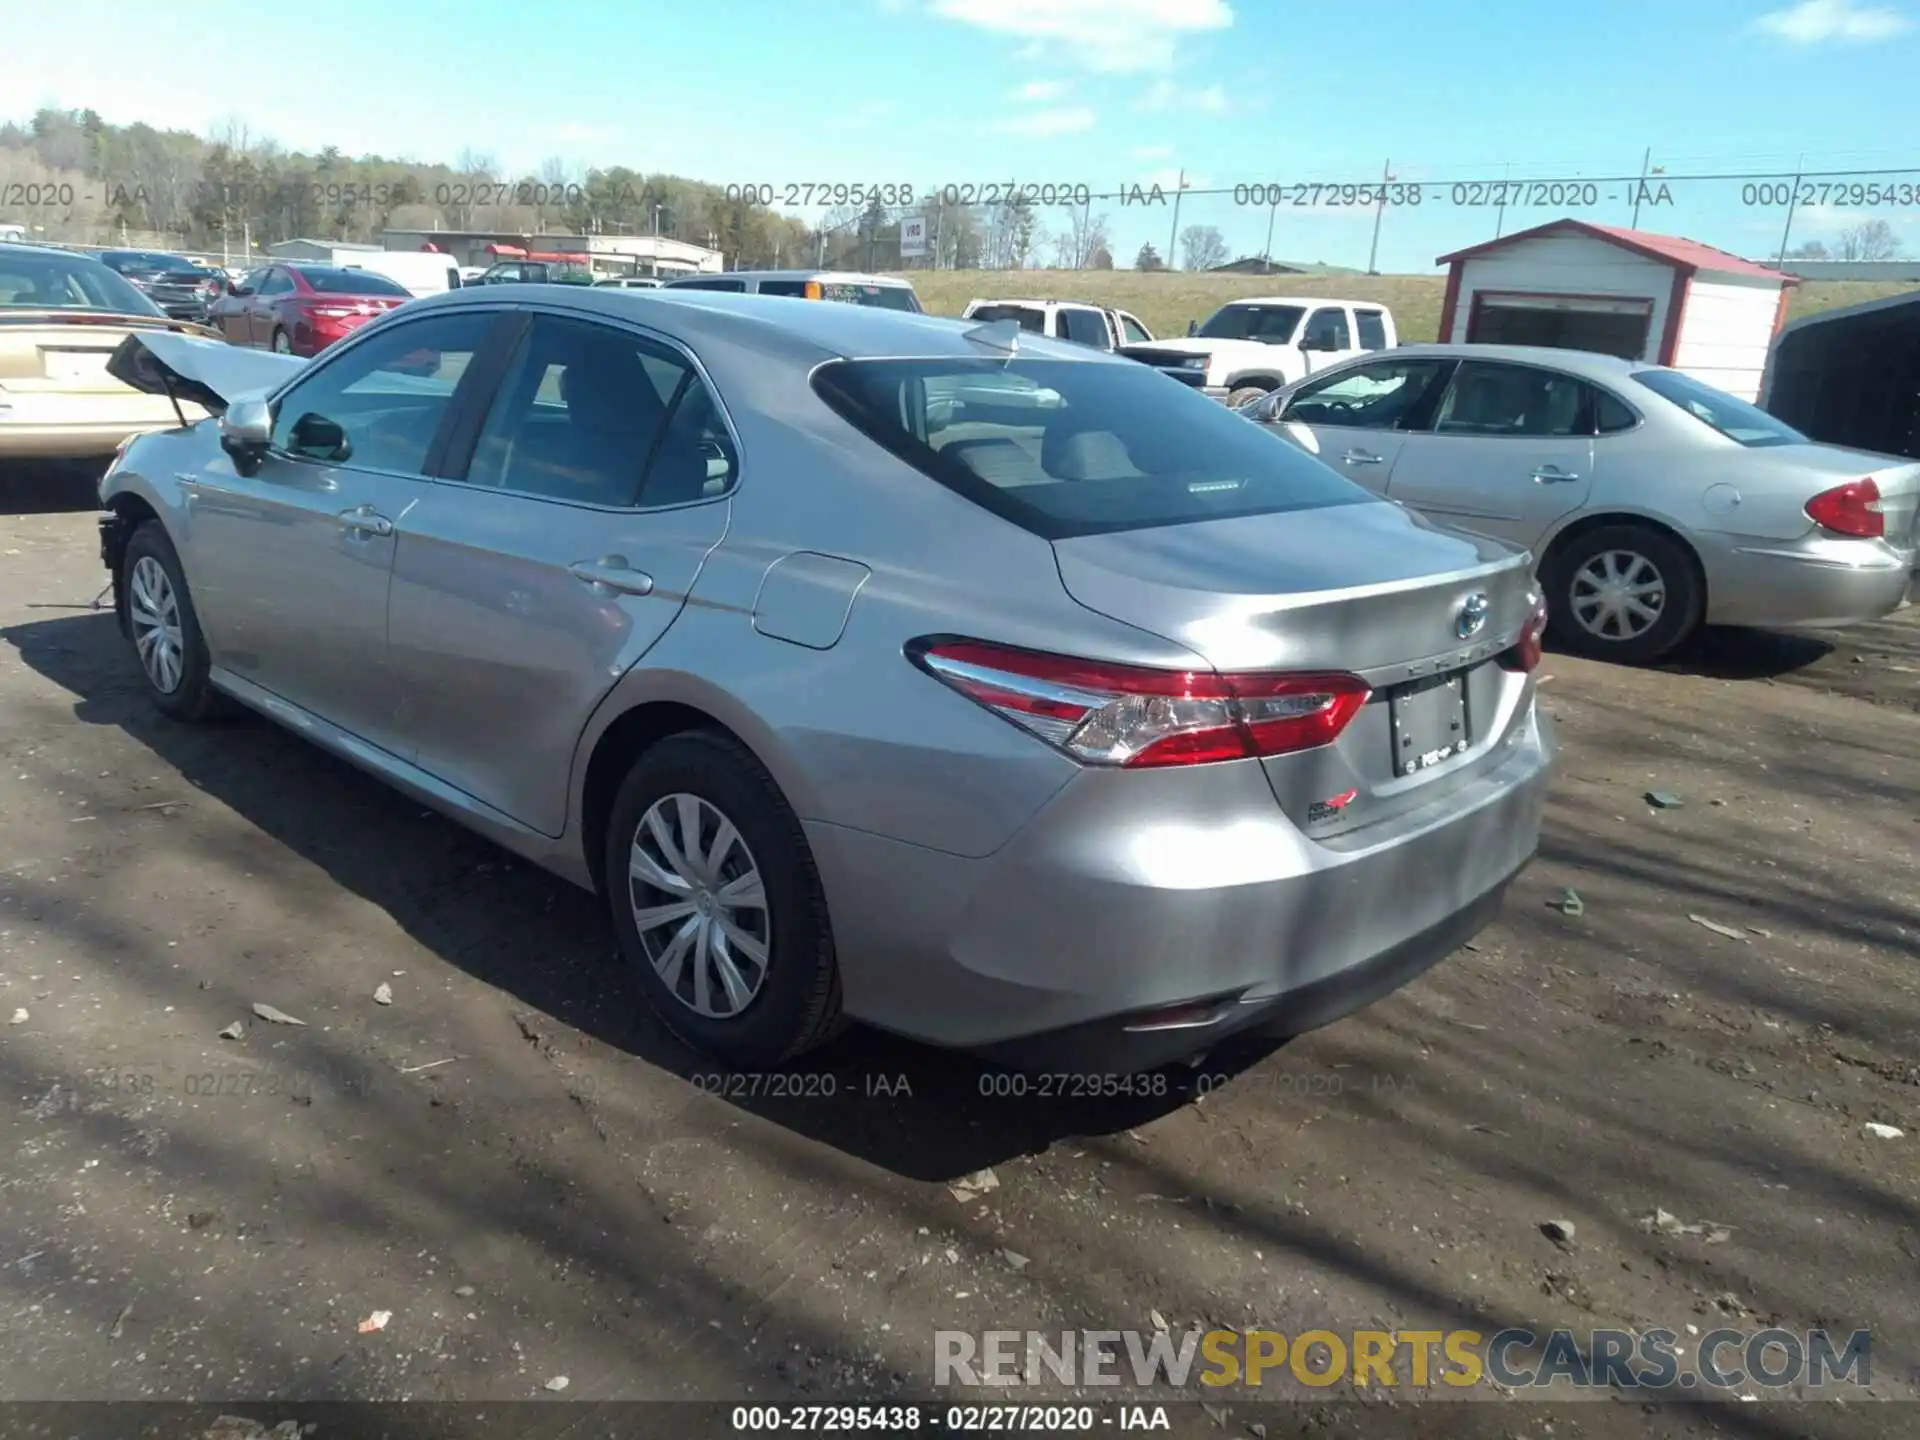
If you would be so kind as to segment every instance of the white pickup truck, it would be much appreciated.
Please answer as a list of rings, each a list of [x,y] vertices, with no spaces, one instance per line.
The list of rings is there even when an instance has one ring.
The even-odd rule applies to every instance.
[[[971,300],[960,318],[985,323],[1012,319],[1024,331],[1056,339],[1068,340],[1112,352],[1128,345],[1153,343],[1154,337],[1145,325],[1130,313],[1080,302],[1045,299],[975,299]]]
[[[1153,366],[1215,398],[1236,406],[1328,366],[1367,352],[1391,348],[1399,342],[1392,314],[1382,305],[1328,298],[1279,296],[1249,298],[1228,303],[1185,338],[1122,345],[1119,353]]]

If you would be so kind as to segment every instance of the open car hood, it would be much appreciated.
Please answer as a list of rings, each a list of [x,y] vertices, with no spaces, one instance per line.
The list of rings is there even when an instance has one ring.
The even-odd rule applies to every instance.
[[[123,339],[107,363],[108,374],[137,391],[192,401],[216,416],[223,414],[233,400],[272,389],[309,363],[304,358],[232,346],[225,342],[160,331],[140,331]]]

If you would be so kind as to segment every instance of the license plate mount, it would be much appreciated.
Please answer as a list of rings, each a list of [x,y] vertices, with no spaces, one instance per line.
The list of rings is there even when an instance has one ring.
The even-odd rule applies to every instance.
[[[1464,753],[1472,743],[1465,670],[1417,680],[1391,690],[1388,696],[1394,774],[1398,777],[1414,775]]]

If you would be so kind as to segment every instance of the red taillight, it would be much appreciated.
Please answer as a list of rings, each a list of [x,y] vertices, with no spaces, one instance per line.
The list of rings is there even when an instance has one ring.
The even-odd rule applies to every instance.
[[[1366,682],[1347,674],[1290,674],[1169,671],[1056,656],[973,641],[919,643],[908,651],[917,664],[955,690],[1084,763],[1138,768],[1193,764],[1294,753],[1329,743],[1339,736],[1370,695]]]
[[[1869,477],[1840,485],[1816,495],[1805,505],[1805,512],[1815,523],[1836,533],[1862,538],[1882,538],[1885,534],[1885,520],[1881,505],[1881,494],[1874,479]]]
[[[1543,655],[1543,638],[1548,622],[1548,609],[1544,597],[1538,597],[1535,602],[1527,624],[1516,643],[1498,658],[1502,668],[1521,673],[1529,673],[1538,667]]]

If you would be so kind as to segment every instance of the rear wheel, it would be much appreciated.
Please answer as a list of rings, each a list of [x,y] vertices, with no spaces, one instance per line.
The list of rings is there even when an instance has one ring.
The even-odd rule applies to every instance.
[[[1704,589],[1692,557],[1676,539],[1642,524],[1605,525],[1578,535],[1553,557],[1545,577],[1554,636],[1564,647],[1587,656],[1639,665],[1655,662],[1691,637],[1703,619]]]
[[[825,899],[805,835],[777,785],[752,753],[727,736],[701,731],[671,736],[644,753],[629,772],[613,804],[603,871],[616,932],[642,991],[661,1020],[687,1042],[733,1064],[746,1067],[776,1065],[824,1042],[841,1028],[839,981]]]
[[[171,718],[190,722],[207,718],[226,709],[225,700],[209,681],[210,658],[176,552],[160,523],[152,520],[140,526],[129,539],[122,560],[124,597],[129,632],[150,697],[158,709]]]

